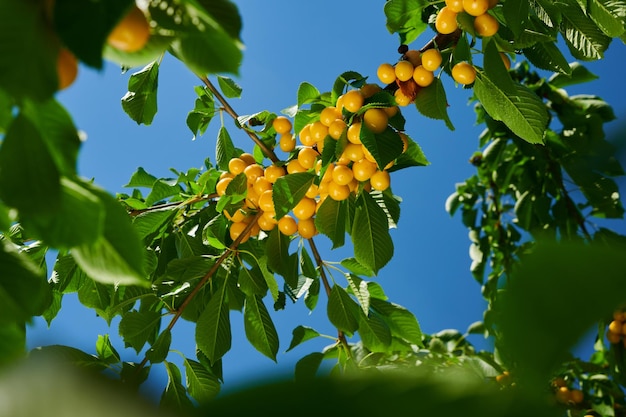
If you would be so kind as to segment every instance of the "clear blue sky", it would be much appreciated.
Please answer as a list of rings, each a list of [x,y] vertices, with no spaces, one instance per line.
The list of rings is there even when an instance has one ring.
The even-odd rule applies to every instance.
[[[481,319],[484,305],[479,286],[470,275],[467,232],[458,217],[450,218],[444,209],[445,200],[454,190],[454,185],[472,175],[474,170],[467,160],[477,148],[477,138],[484,127],[475,125],[474,111],[468,104],[469,92],[455,87],[451,79],[444,75],[451,118],[457,129],[451,133],[442,122],[425,119],[411,106],[403,110],[409,135],[421,145],[432,165],[398,172],[392,175],[392,190],[403,199],[399,229],[391,231],[395,246],[395,257],[376,278],[384,287],[391,300],[408,308],[416,315],[424,331],[432,333],[445,328],[455,328],[464,331],[470,323]],[[295,104],[297,87],[303,80],[312,83],[321,91],[329,91],[337,75],[347,70],[355,70],[374,79],[379,63],[397,61],[397,37],[386,32],[383,2],[317,0],[314,4],[284,0],[266,2],[238,0],[243,22],[244,60],[237,81],[243,88],[243,98],[230,102],[241,115],[266,109],[275,112]],[[215,140],[219,119],[215,119],[206,134],[194,141],[184,121],[195,100],[194,87],[199,81],[171,56],[167,56],[161,66],[158,101],[159,111],[152,126],[138,126],[125,115],[119,101],[126,91],[129,74],[124,74],[112,63],[99,72],[81,66],[77,82],[57,97],[71,112],[78,127],[88,134],[79,158],[79,173],[113,193],[127,191],[122,188],[139,165],[155,176],[170,176],[169,167],[181,170],[202,166],[205,156],[214,160]],[[326,345],[328,341],[306,343],[285,355],[293,327],[303,324],[332,335],[336,334],[325,319],[325,305],[323,301],[311,315],[301,302],[273,315],[282,342],[277,365],[250,347],[244,336],[241,313],[232,312],[234,347],[223,359],[226,387],[271,374],[291,372],[297,359]],[[65,296],[61,312],[49,330],[41,319],[29,329],[29,347],[61,342],[93,353],[97,335],[107,333],[116,336],[116,320],[111,328],[92,311],[82,308],[74,296]],[[602,79],[571,89],[570,94],[595,93],[612,104],[618,117],[626,115],[626,103],[622,72],[626,61],[626,47],[618,40],[611,45],[604,61],[586,65]],[[175,327],[173,348],[193,357],[195,348],[193,326],[179,322]],[[237,146],[250,151],[253,145],[225,115],[226,124]],[[348,248],[336,252],[324,251],[325,260],[338,261],[350,254]],[[122,342],[114,337],[114,343],[127,361],[135,358],[134,351],[122,349]],[[427,31],[412,46],[416,49],[426,43],[433,34]],[[155,379],[165,381],[161,366],[155,366]],[[325,237],[319,237],[320,245],[326,248]],[[626,229],[621,221],[612,226]],[[609,124],[614,131],[619,123]]]

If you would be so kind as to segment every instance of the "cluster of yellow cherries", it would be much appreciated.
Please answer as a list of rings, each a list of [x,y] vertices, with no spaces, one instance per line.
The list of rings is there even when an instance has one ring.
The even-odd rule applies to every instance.
[[[243,173],[247,179],[247,193],[243,207],[232,214],[225,210],[224,215],[233,222],[230,226],[230,237],[234,240],[248,228],[242,243],[262,231],[269,231],[276,227],[285,235],[290,236],[298,233],[302,238],[309,239],[317,234],[314,217],[326,197],[340,202],[362,189],[368,192],[372,190],[384,191],[390,187],[390,176],[387,170],[394,165],[394,160],[381,170],[368,149],[361,143],[361,129],[363,125],[376,135],[388,129],[388,120],[399,112],[398,107],[370,108],[357,115],[367,99],[383,89],[377,84],[366,84],[358,89],[352,89],[338,98],[336,104],[323,109],[318,120],[304,126],[297,136],[301,146],[297,145],[291,122],[287,117],[277,116],[271,124],[278,136],[278,145],[281,150],[291,154],[291,158],[284,166],[276,164],[265,167],[257,163],[251,155],[246,153],[230,160],[228,170],[222,173],[215,190],[219,196],[224,195],[229,184],[236,175]],[[305,195],[288,214],[276,221],[273,194],[273,185],[277,179],[285,175],[312,171],[321,176],[318,184],[312,183]],[[321,154],[328,136],[336,141],[345,136],[347,140],[343,151],[336,161],[322,167]],[[403,153],[408,147],[408,137],[403,133],[397,132],[403,143]],[[256,224],[247,227],[256,218]],[[348,117],[344,118],[344,108]]]
[[[498,0],[445,0],[446,6],[439,10],[435,22],[436,31],[442,34],[450,34],[458,29],[457,14],[464,12],[474,17],[473,23],[476,34],[482,37],[487,37],[495,35],[499,28],[499,22],[487,11],[498,5]]]
[[[623,337],[626,336],[626,312],[620,310],[613,312],[613,319],[610,323],[607,330],[606,335],[608,341],[612,344],[617,344],[622,342],[626,348],[626,338]]]

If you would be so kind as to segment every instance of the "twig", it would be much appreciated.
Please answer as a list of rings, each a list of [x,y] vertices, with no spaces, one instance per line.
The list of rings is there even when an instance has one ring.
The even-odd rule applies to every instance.
[[[323,261],[318,251],[313,238],[309,238],[308,241],[312,251],[315,260],[319,270],[321,279],[325,289],[326,294],[330,299],[331,288],[323,266]],[[344,333],[338,329],[338,339],[345,349],[348,356],[351,357],[351,353],[350,348]]]
[[[251,220],[243,231],[233,242],[229,248],[222,253],[222,254],[187,296],[181,304],[175,311],[173,316],[166,328],[167,331],[171,331],[176,323],[192,300],[213,276],[221,265],[230,255],[236,251],[241,241],[252,228],[260,216],[260,212],[253,216]],[[137,373],[146,365],[149,360],[147,356],[145,356],[135,372]]]
[[[206,76],[201,76],[200,79],[205,85],[214,95],[222,105],[227,113],[236,121],[238,121],[239,116],[226,100],[210,81]],[[270,160],[275,163],[279,161],[279,159],[273,151],[272,149],[268,148],[264,142],[260,140],[256,134],[246,129],[242,128],[255,143]]]

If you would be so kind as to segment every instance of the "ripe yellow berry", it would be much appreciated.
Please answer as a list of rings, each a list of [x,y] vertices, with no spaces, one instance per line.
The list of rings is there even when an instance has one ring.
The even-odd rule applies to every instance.
[[[227,186],[232,180],[232,178],[226,178],[220,179],[216,185],[216,191],[219,196],[223,196],[225,194]]]
[[[463,4],[463,0],[445,0],[445,3],[448,8],[452,11],[456,13],[459,13],[464,11]]]
[[[230,225],[229,232],[230,236],[233,241],[237,239],[244,232],[248,225],[248,223],[242,222],[235,222]],[[240,241],[240,243],[243,243],[247,241],[251,235],[250,231],[248,231]]]
[[[395,73],[398,80],[403,81],[407,81],[412,78],[414,68],[412,63],[408,61],[399,61],[395,67]]]
[[[350,189],[348,185],[341,185],[331,180],[328,184],[328,196],[332,198],[333,200],[338,201],[342,201],[348,198],[350,194]]]
[[[314,220],[313,218],[303,219],[299,220],[297,226],[299,235],[304,239],[309,239],[316,235],[317,231]]]
[[[353,175],[356,180],[361,181],[366,181],[371,178],[371,177],[377,170],[377,164],[368,160],[364,158],[360,160],[355,162],[352,167]]]
[[[474,67],[470,64],[466,62],[460,62],[455,65],[452,69],[452,76],[454,80],[460,84],[467,85],[471,84],[475,81],[476,75],[476,71]]]
[[[223,211],[223,213],[226,218],[232,222],[241,222],[245,220],[246,216],[246,214],[241,209],[237,209],[232,215],[226,210]]]
[[[234,175],[237,175],[243,172],[247,165],[242,159],[238,158],[233,158],[228,162],[229,172]]]
[[[296,145],[296,142],[293,136],[293,134],[289,133],[285,133],[280,136],[279,141],[279,148],[284,152],[290,152],[294,150]]]
[[[610,330],[609,329],[606,333],[607,340],[612,344],[616,344],[620,342],[621,340],[622,335],[618,333],[616,333]]]
[[[474,22],[474,27],[478,35],[483,37],[487,37],[492,36],[496,34],[499,28],[499,23],[491,14],[485,13],[475,17]]]
[[[281,166],[271,165],[271,166],[266,167],[264,177],[271,183],[275,183],[277,179],[285,175],[286,174],[286,170],[285,168]]]
[[[342,114],[335,106],[330,106],[323,109],[320,114],[320,121],[324,126],[330,127],[333,122],[338,119],[342,119]]]
[[[442,62],[442,58],[441,53],[436,49],[432,48],[428,49],[422,53],[422,64],[423,68],[429,71],[434,71],[438,69]]]
[[[511,65],[511,61],[508,55],[502,52],[500,52],[500,56],[503,62],[506,69],[509,70],[510,70]]]
[[[394,94],[395,100],[397,105],[403,107],[407,106],[411,103],[412,99],[404,94],[401,89],[397,89]]]
[[[584,394],[581,390],[575,389],[574,389],[570,391],[570,400],[576,404],[577,404],[581,403],[584,399]]]
[[[311,137],[314,142],[318,142],[325,139],[324,138],[328,135],[328,127],[323,124],[322,122],[318,121],[317,121],[310,125],[310,131]]]
[[[264,212],[261,216],[258,217],[257,222],[257,223],[260,228],[261,229],[265,231],[270,231],[276,226],[277,222],[274,217],[273,213]]]
[[[454,32],[458,28],[457,17],[457,13],[454,12],[445,5],[438,13],[435,22],[435,27],[437,31],[442,34],[450,34]]]
[[[257,163],[256,162],[253,155],[249,153],[242,153],[239,157],[246,165],[247,166],[253,164]]]
[[[299,137],[301,144],[305,146],[312,146],[317,142],[313,137],[310,130],[312,126],[312,124],[306,124],[300,132]]]
[[[256,194],[260,196],[264,191],[271,190],[272,188],[272,183],[265,178],[264,176],[259,176],[261,177],[258,177],[253,185],[253,188]]]
[[[379,191],[385,191],[390,185],[390,174],[386,171],[376,171],[370,178],[370,183],[373,188]]]
[[[290,132],[292,128],[292,124],[291,122],[287,117],[283,116],[278,116],[272,121],[272,125],[275,130],[278,134],[285,134]]]
[[[377,74],[378,78],[382,83],[387,84],[392,83],[396,81],[396,76],[394,66],[388,63],[383,63],[378,67]]]
[[[315,214],[316,202],[313,198],[303,197],[296,205],[292,210],[295,217],[301,220],[311,218]]]
[[[78,61],[71,51],[65,48],[61,48],[58,53],[57,60],[57,66],[58,88],[60,90],[66,89],[68,87],[75,81],[78,71]]]
[[[488,10],[489,6],[489,0],[463,0],[463,7],[465,12],[473,16],[478,16],[484,14]]]
[[[297,229],[297,224],[294,218],[288,215],[284,215],[278,222],[278,227],[281,233],[287,236],[290,236],[296,233]]]
[[[328,129],[328,133],[333,139],[338,140],[341,136],[345,130],[347,125],[343,119],[337,119],[330,125]]]
[[[413,78],[418,85],[422,87],[426,87],[431,84],[434,80],[434,75],[432,71],[426,69],[421,65],[416,67],[414,71]]]
[[[366,99],[381,91],[382,90],[380,86],[376,84],[364,84],[360,89],[362,95]]]
[[[115,48],[125,52],[135,52],[141,50],[148,42],[150,35],[150,26],[143,12],[134,4],[129,11],[117,25],[113,29],[107,37],[107,43]]]
[[[403,149],[402,153],[406,152],[408,148],[409,144],[408,136],[407,135],[403,133],[399,133],[399,135],[403,143]]]
[[[313,183],[313,184],[310,185],[306,193],[305,194],[306,197],[313,199],[318,196],[319,192],[319,186]]]
[[[246,167],[243,171],[247,178],[247,182],[252,185],[254,185],[257,179],[264,176],[264,171],[263,167],[257,164],[251,164]]]
[[[363,118],[363,122],[367,128],[371,131],[376,134],[381,133],[387,129],[388,117],[384,110],[377,108],[372,108],[365,111]]]
[[[351,169],[345,165],[336,165],[332,173],[332,178],[333,182],[339,185],[347,185],[352,181],[353,177],[353,173]]]
[[[261,193],[258,199],[258,205],[261,210],[268,213],[274,213],[275,209],[273,199],[273,190],[269,189]]]
[[[308,170],[302,166],[297,159],[293,159],[287,163],[287,172],[290,174],[302,172],[306,172]]]
[[[356,112],[362,107],[364,102],[364,98],[360,90],[351,90],[343,95],[343,105],[346,110],[352,113]]]
[[[348,128],[347,135],[348,141],[355,144],[361,144],[360,136],[361,126],[361,122],[355,122]]]
[[[346,144],[346,145],[340,159],[345,157],[349,161],[357,161],[363,159],[364,157],[363,147],[362,144],[355,144],[350,142]]]
[[[314,167],[319,153],[312,148],[308,147],[300,148],[297,159],[301,166],[307,170]]]
[[[393,107],[389,107],[383,108],[389,119],[390,118],[394,116],[399,112],[399,108],[396,106],[391,106]]]

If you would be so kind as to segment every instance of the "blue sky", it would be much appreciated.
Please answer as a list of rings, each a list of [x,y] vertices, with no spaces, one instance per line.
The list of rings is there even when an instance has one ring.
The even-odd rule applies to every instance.
[[[478,285],[470,275],[467,231],[458,217],[450,218],[444,209],[445,200],[454,190],[454,184],[474,174],[468,159],[477,148],[477,138],[484,127],[476,126],[473,108],[467,103],[471,92],[457,88],[449,77],[443,75],[455,131],[449,131],[442,122],[425,119],[412,107],[403,108],[409,135],[421,145],[432,165],[392,173],[392,189],[403,201],[399,228],[392,231],[395,247],[395,257],[376,278],[384,287],[391,300],[408,308],[416,315],[425,333],[455,327],[463,332],[471,322],[481,320],[484,306]],[[298,84],[309,81],[321,91],[329,91],[336,77],[345,70],[355,70],[374,79],[379,63],[397,61],[398,37],[387,32],[381,2],[319,0],[314,4],[284,0],[265,2],[237,0],[243,20],[244,61],[236,81],[243,87],[243,97],[230,103],[241,116],[265,109],[276,112],[295,104]],[[57,96],[73,116],[77,127],[88,134],[79,158],[79,173],[113,193],[126,191],[123,187],[138,166],[157,176],[170,176],[169,167],[181,170],[202,166],[206,156],[213,160],[219,119],[215,118],[206,134],[193,141],[184,119],[196,100],[193,86],[201,84],[181,63],[167,55],[161,67],[158,99],[159,111],[152,126],[138,126],[125,115],[119,101],[126,91],[129,74],[123,74],[115,64],[108,64],[101,73],[81,66],[77,83]],[[326,345],[328,341],[308,342],[287,354],[283,353],[290,341],[292,328],[300,324],[311,326],[328,334],[336,334],[327,322],[323,302],[311,315],[301,302],[273,315],[282,342],[277,365],[250,347],[245,339],[241,313],[232,312],[234,347],[224,358],[226,387],[271,374],[291,372],[297,359]],[[29,347],[60,342],[93,352],[98,333],[116,335],[116,320],[111,328],[92,311],[82,308],[74,296],[66,296],[61,312],[49,330],[40,319],[29,330]],[[613,105],[618,117],[626,115],[625,89],[622,75],[626,57],[626,46],[616,40],[608,50],[604,61],[585,64],[601,79],[569,90],[571,94],[587,93],[598,95]],[[173,348],[194,357],[193,326],[180,322],[175,327]],[[253,143],[225,116],[225,124],[238,147],[250,151]],[[349,255],[349,247],[335,252],[324,250],[325,260],[338,261]],[[127,360],[134,360],[134,351],[122,349],[122,341],[114,339],[115,345]],[[434,33],[426,32],[411,46],[416,49],[426,43]],[[156,379],[164,378],[164,372],[155,369]],[[327,248],[325,237],[319,237],[320,246]],[[618,123],[612,122],[609,130],[616,130]],[[624,222],[612,223],[624,230]]]

